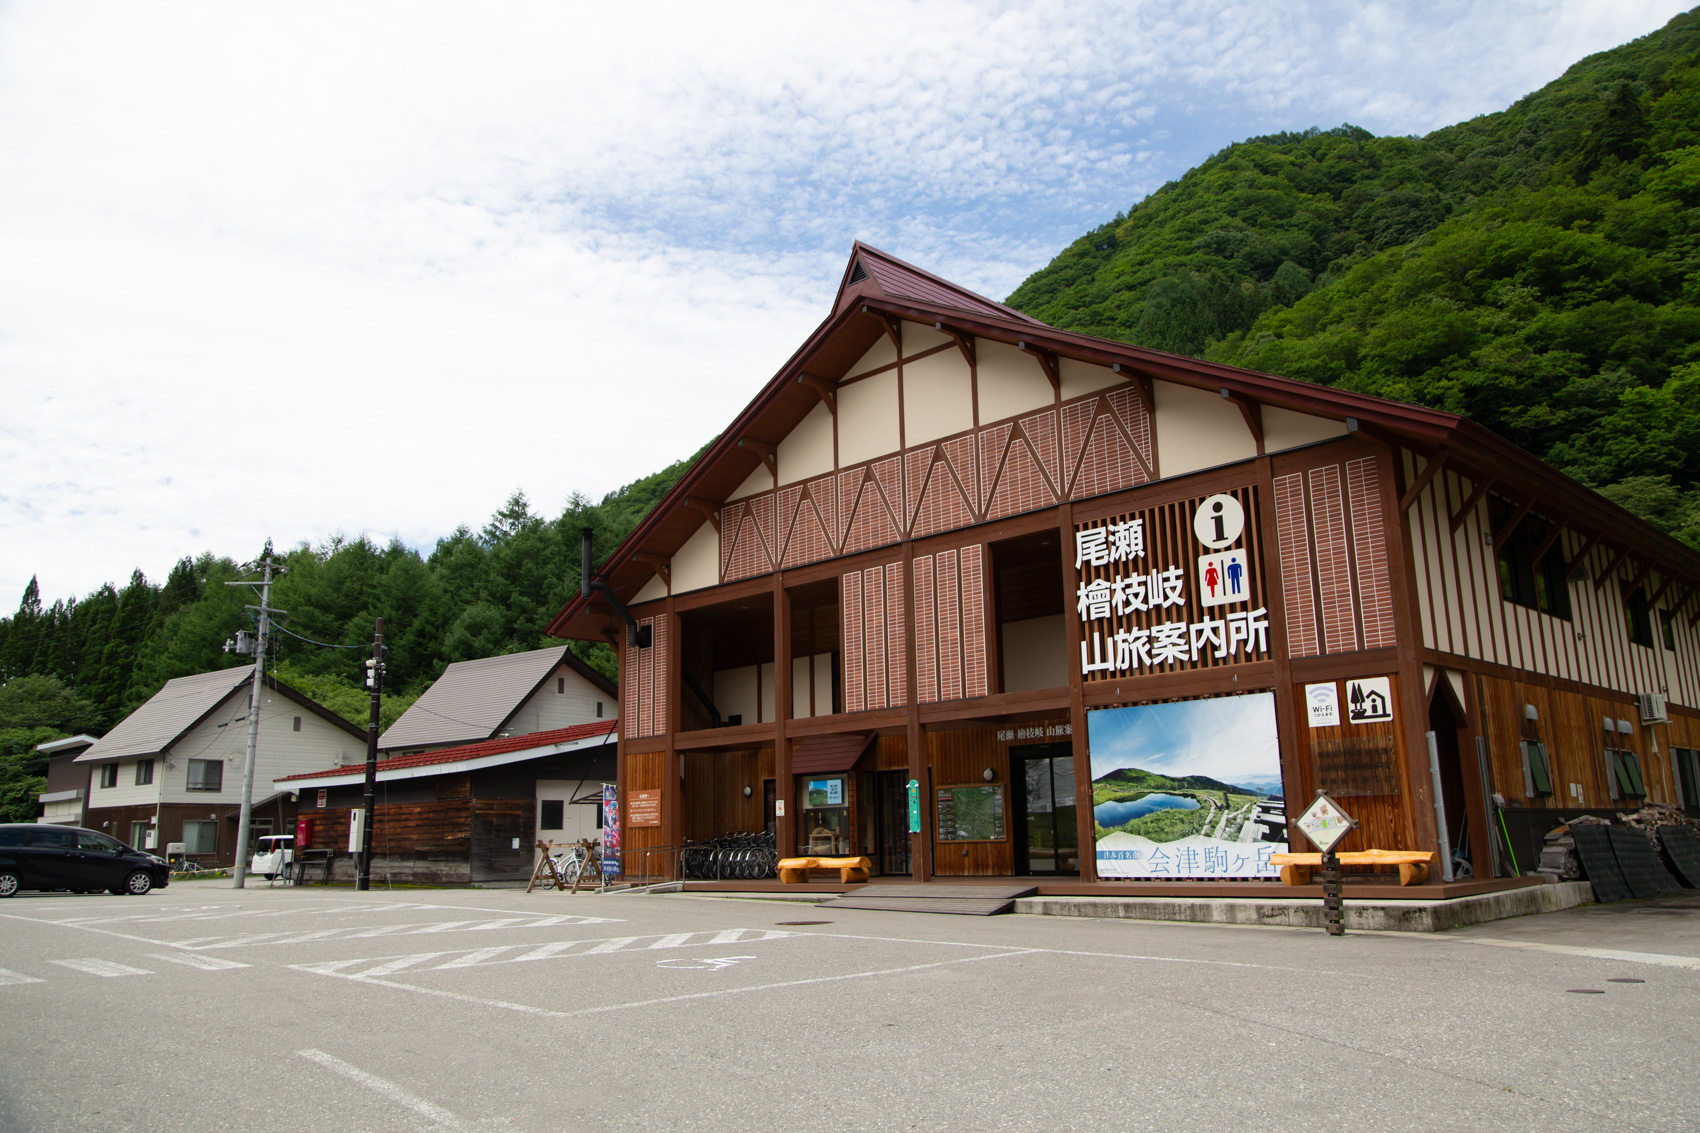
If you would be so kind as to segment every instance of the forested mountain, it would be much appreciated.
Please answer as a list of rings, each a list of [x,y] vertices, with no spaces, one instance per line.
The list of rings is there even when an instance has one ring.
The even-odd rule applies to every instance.
[[[1069,247],[1015,291],[1008,303],[1053,325],[1466,414],[1689,542],[1700,547],[1700,16],[1691,11],[1632,44],[1589,57],[1510,108],[1416,138],[1378,137],[1352,126],[1256,138],[1231,146]]]

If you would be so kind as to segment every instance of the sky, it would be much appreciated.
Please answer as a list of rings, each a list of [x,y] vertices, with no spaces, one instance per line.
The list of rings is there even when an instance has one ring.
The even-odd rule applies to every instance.
[[[1242,695],[1095,710],[1087,713],[1093,780],[1124,766],[1170,776],[1202,775],[1230,785],[1280,789],[1281,772],[1273,693]]]
[[[998,298],[1074,240],[1236,139],[1347,121],[1381,134],[1414,134],[1504,107],[1582,58],[1658,28],[1682,7],[1662,0],[1508,0],[1502,3],[981,3],[498,5],[135,5],[0,2],[0,611],[38,574],[44,599],[76,597],[139,568],[157,581],[185,554],[253,557],[268,538],[281,547],[363,533],[427,550],[461,523],[477,529],[517,488],[551,518],[575,491],[594,498],[692,453],[735,416],[822,318],[855,238]]]

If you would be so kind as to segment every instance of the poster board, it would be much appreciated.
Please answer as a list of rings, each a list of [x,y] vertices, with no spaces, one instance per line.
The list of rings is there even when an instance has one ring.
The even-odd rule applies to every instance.
[[[659,827],[661,823],[661,792],[657,790],[639,790],[629,792],[629,824],[633,827]]]
[[[941,787],[936,790],[936,838],[941,842],[1005,841],[1004,787],[1000,784],[974,784],[970,785]]]

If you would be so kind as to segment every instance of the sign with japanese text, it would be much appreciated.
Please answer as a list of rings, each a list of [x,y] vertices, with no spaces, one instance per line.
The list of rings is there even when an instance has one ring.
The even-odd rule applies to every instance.
[[[1092,770],[1097,873],[1100,879],[1212,877],[1239,878],[1275,876],[1271,855],[1287,849],[1285,809],[1273,693],[1264,692],[1197,700],[1146,704],[1090,711],[1087,718]]]
[[[630,791],[629,808],[630,824],[634,827],[657,827],[661,825],[661,792],[657,790]]]
[[[1269,658],[1270,648],[1255,488],[1247,487],[1194,500],[1171,503],[1133,513],[1076,524],[1074,553],[1079,576],[1075,612],[1082,622],[1081,673],[1089,680],[1235,664]]]

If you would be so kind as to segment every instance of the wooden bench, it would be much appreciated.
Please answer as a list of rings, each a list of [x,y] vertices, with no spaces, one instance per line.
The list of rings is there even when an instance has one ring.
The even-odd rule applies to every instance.
[[[1342,866],[1374,866],[1397,865],[1402,887],[1427,881],[1430,866],[1439,863],[1438,852],[1372,850],[1341,852],[1335,855]],[[1280,876],[1283,883],[1289,886],[1310,884],[1312,871],[1322,866],[1322,854],[1317,852],[1306,853],[1278,853],[1271,856],[1271,863],[1280,867]]]
[[[837,869],[842,884],[866,882],[869,878],[873,862],[867,857],[811,857],[782,858],[778,864],[779,877],[784,884],[808,883],[808,871],[812,869]]]

